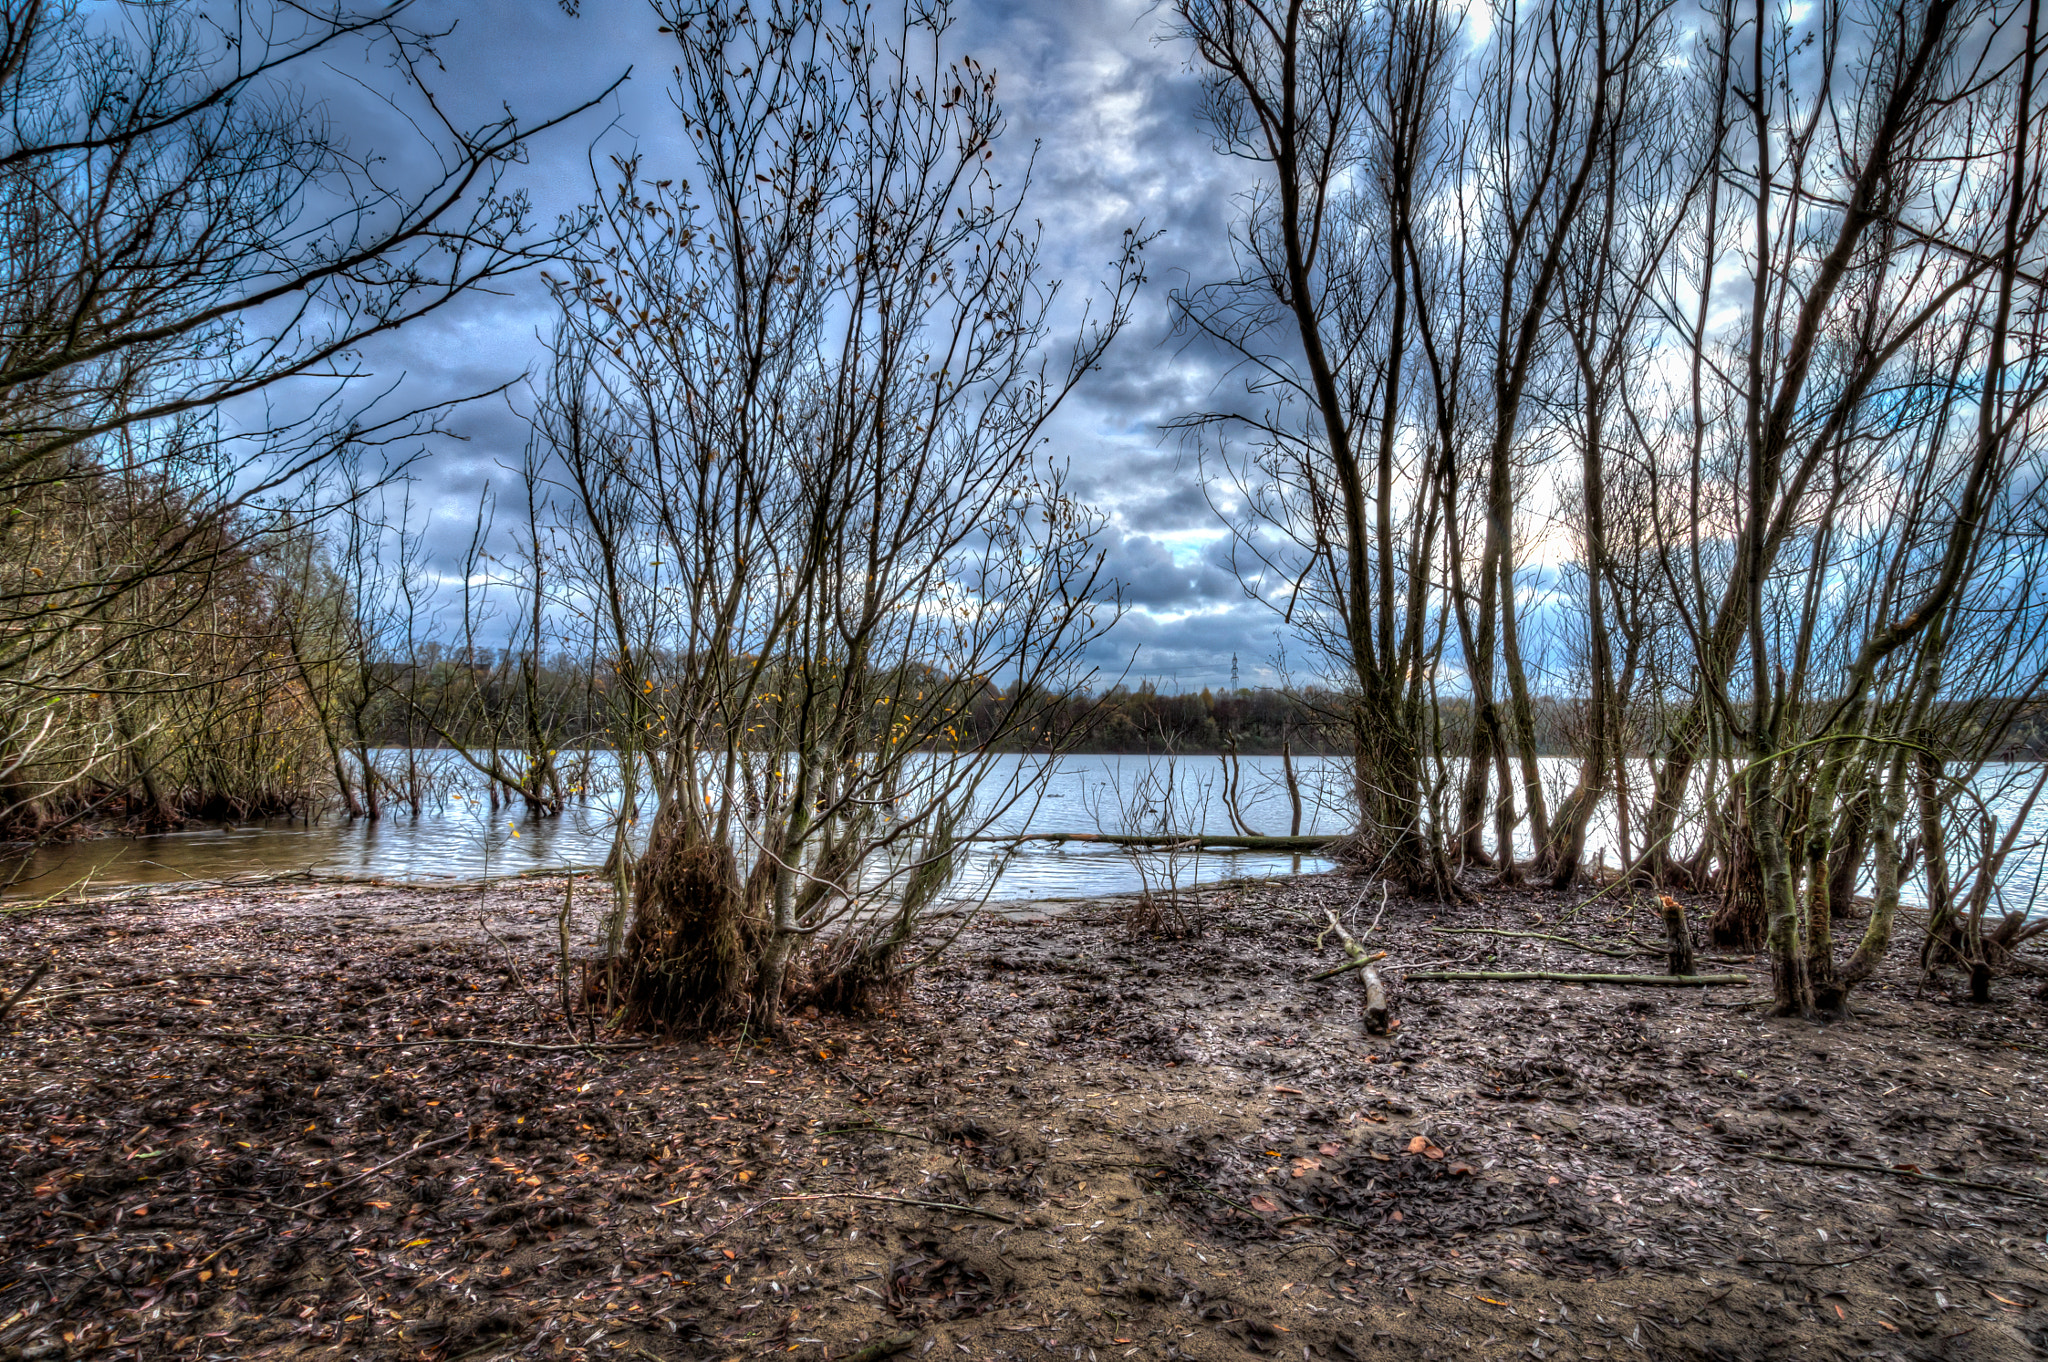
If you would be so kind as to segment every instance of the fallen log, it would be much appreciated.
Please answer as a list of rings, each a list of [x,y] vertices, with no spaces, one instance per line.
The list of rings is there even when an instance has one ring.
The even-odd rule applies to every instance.
[[[1645,951],[1632,948],[1626,949],[1610,948],[1564,936],[1538,932],[1482,928],[1452,928],[1431,926],[1427,929],[1435,933],[1456,935],[1473,934],[1515,939],[1530,939],[1557,943],[1580,950],[1613,958],[1632,958],[1645,955],[1663,955],[1663,951]]]
[[[1403,976],[1407,981],[1440,982],[1486,981],[1501,982],[1533,981],[1611,985],[1703,987],[1744,985],[1753,982],[1747,975],[1650,975],[1550,972],[1462,972],[1432,971],[1409,973]]]
[[[1205,850],[1235,850],[1293,852],[1314,852],[1326,849],[1335,839],[1321,836],[1160,835],[1069,832],[1043,832],[1016,834],[979,834],[958,840],[1014,844],[1029,841],[1042,841],[1057,844],[1072,842],[1129,847],[1198,847]]]
[[[1386,952],[1370,954],[1352,937],[1333,913],[1326,909],[1326,918],[1335,932],[1349,959],[1347,964],[1313,977],[1319,980],[1356,969],[1365,991],[1362,1013],[1367,1032],[1376,1035],[1385,1035],[1391,1028],[1391,1013],[1384,984],[1373,965],[1386,957]]]

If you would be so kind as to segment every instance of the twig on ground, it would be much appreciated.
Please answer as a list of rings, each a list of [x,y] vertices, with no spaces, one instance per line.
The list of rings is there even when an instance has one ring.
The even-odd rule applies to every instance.
[[[46,958],[38,963],[28,979],[21,987],[0,1003],[0,1020],[4,1020],[14,1007],[52,969],[52,961]]]
[[[297,1211],[313,1205],[337,1192],[362,1181],[418,1153],[469,1138],[470,1133],[466,1130],[413,1146],[403,1153],[330,1188],[325,1189],[306,1201],[290,1206],[288,1210]]]
[[[806,1202],[833,1199],[854,1199],[951,1211],[1014,1225],[1018,1223],[1014,1218],[958,1203],[942,1202],[857,1192],[840,1192],[787,1195],[765,1198],[751,1204],[743,1211],[714,1226],[707,1227],[703,1233],[707,1235],[719,1232],[764,1206],[781,1202]]]
[[[103,1035],[161,1039],[201,1039],[227,1042],[286,1041],[334,1045],[358,1050],[468,1045],[522,1051],[541,1052],[642,1050],[656,1047],[656,1041],[551,1044],[524,1042],[483,1037],[449,1038],[430,1038],[383,1042],[352,1042],[329,1036],[277,1033],[191,1032],[182,1033],[145,1030],[110,1030],[97,1033]]]
[[[2048,1202],[2048,1192],[2039,1192],[2002,1184],[1940,1176],[1906,1168],[1846,1161],[1808,1158],[1764,1152],[1753,1152],[1751,1157],[1778,1163],[1879,1174],[1931,1182],[1939,1184],[2000,1193]]]
[[[1403,977],[1409,982],[1455,982],[1478,981],[1511,982],[1538,981],[1603,985],[1633,985],[1705,987],[1746,985],[1752,982],[1747,975],[1692,975],[1688,976],[1543,972],[1436,972],[1408,972]]]

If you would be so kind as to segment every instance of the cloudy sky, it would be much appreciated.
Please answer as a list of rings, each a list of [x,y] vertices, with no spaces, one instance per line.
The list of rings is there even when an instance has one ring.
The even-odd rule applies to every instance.
[[[1157,232],[1135,321],[1052,429],[1048,453],[1070,460],[1076,488],[1108,518],[1099,542],[1130,609],[1095,658],[1105,673],[1187,690],[1227,682],[1235,653],[1245,685],[1273,680],[1280,621],[1246,596],[1229,567],[1229,542],[1180,438],[1165,428],[1174,418],[1241,399],[1242,389],[1215,355],[1172,334],[1167,295],[1228,271],[1228,228],[1247,167],[1215,154],[1197,119],[1198,83],[1155,0],[964,0],[952,46],[996,69],[1006,116],[1005,161],[1038,144],[1027,214],[1043,222],[1046,258],[1074,303],[1103,280],[1127,226]],[[597,109],[536,143],[518,177],[549,214],[591,198],[591,163],[637,148],[655,178],[666,159],[686,178],[661,22],[641,0],[585,0],[573,19],[550,0],[420,0],[410,19],[417,28],[455,27],[439,49],[436,93],[459,119],[487,119],[503,105],[530,119],[586,100],[630,68],[632,78]],[[536,365],[550,310],[536,279],[501,294],[470,299],[380,343],[366,355],[370,366],[415,401],[491,388]],[[470,406],[456,420],[463,440],[442,442],[422,467],[415,494],[437,516],[435,541],[450,552],[465,537],[486,480],[503,484],[526,436],[513,399]],[[328,114],[356,148],[404,156],[408,133],[369,96],[381,75],[335,62]]]

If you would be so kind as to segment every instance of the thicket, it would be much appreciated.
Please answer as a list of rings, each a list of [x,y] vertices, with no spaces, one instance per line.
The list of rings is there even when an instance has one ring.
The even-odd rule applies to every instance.
[[[302,809],[322,783],[365,817],[430,796],[412,750],[441,745],[535,817],[561,812],[593,747],[619,756],[610,985],[639,1022],[774,1018],[789,996],[855,1001],[900,983],[962,839],[1027,788],[988,792],[994,754],[1023,750],[1338,752],[1354,761],[1360,863],[1423,896],[1582,874],[1589,825],[1608,808],[1629,878],[1717,895],[1716,940],[1771,951],[1781,1012],[1833,1017],[1889,949],[1905,882],[1928,903],[1922,960],[1987,981],[2031,926],[2006,872],[2048,777],[1993,763],[2043,747],[2048,464],[2034,413],[2048,383],[2048,206],[2038,0],[1841,0],[1802,22],[1738,3],[1548,0],[1471,12],[1439,1],[1180,0],[1168,9],[1218,151],[1249,169],[1223,274],[1171,296],[1186,343],[1222,352],[1248,387],[1176,422],[1235,538],[1241,580],[1313,656],[1290,692],[1106,692],[1084,659],[1122,607],[1092,540],[1101,520],[1042,447],[1048,421],[1123,331],[1144,276],[1146,230],[1132,223],[1086,316],[1061,314],[1040,254],[1028,157],[1008,143],[994,75],[960,50],[947,4],[870,11],[659,0],[682,135],[674,165],[623,155],[601,169],[588,211],[543,230],[503,179],[533,129],[510,118],[455,135],[421,78],[433,38],[376,15],[276,13],[283,29],[228,45],[187,6],[134,7],[113,27],[35,4],[1,34],[0,346],[0,771],[11,829],[49,833],[99,813],[158,824],[196,811]],[[384,471],[439,413],[375,417],[347,380],[251,435],[235,408],[496,277],[545,261],[557,316],[528,393],[530,440],[459,562],[429,571],[415,509]],[[281,75],[341,44],[367,44],[404,72],[444,171],[402,192],[365,176]],[[1572,758],[1569,788],[1545,785],[1543,756]]]

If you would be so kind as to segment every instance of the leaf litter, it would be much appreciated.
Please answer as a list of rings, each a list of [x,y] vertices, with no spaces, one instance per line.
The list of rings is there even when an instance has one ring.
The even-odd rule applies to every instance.
[[[0,1178],[8,1253],[0,1284],[0,1358],[822,1358],[1400,1357],[2001,1358],[2048,1347],[2039,1063],[2042,1006],[2028,998],[1988,1011],[1922,996],[1897,961],[1851,1023],[1820,1030],[1701,1000],[1531,983],[1454,987],[1389,979],[1406,1024],[1385,1038],[1364,1035],[1351,982],[1310,983],[1320,914],[1357,897],[1341,877],[1313,876],[1214,893],[1200,938],[1133,941],[1116,900],[1021,909],[977,923],[888,1016],[796,1016],[788,1043],[646,1043],[563,1025],[550,950],[561,882],[517,881],[478,891],[320,885],[216,888],[75,906],[8,923],[6,978],[55,962],[0,1034]],[[1556,931],[1573,898],[1498,890],[1473,907],[1397,903],[1372,936],[1394,967],[1568,969],[1578,962]],[[1615,948],[1657,931],[1652,910],[1605,906],[1569,934]],[[1520,924],[1543,939],[1447,938],[1431,927]]]

